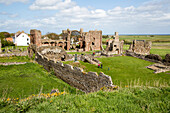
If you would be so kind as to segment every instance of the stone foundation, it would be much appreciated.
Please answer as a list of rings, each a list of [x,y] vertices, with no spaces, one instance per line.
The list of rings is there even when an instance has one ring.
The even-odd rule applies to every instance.
[[[19,53],[8,53],[0,54],[0,57],[6,57],[19,56],[27,56],[28,54],[28,52],[26,51]]]
[[[95,72],[87,72],[89,73],[82,71],[84,70],[78,67],[74,67],[70,65],[61,63],[61,62],[54,60],[50,60],[45,56],[43,56],[40,52],[36,52],[36,59],[34,59],[48,71],[54,71],[54,72],[56,76],[57,77],[61,79],[70,85],[76,88],[77,88],[82,91],[87,93],[92,92],[99,91],[100,89],[101,88],[105,86],[108,87],[113,87],[112,80],[110,76],[106,75],[105,74],[101,72],[99,75]]]

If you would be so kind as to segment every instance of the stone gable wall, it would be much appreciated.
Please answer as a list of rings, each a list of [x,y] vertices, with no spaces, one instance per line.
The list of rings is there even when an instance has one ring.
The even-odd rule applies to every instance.
[[[152,45],[152,42],[151,41],[139,40],[134,40],[132,44],[130,46],[129,51],[132,51],[137,54],[145,55],[149,55],[150,54],[150,50]]]
[[[108,87],[112,87],[112,80],[110,76],[103,74],[105,73],[100,73],[99,75],[95,72],[87,72],[89,73],[82,71],[84,70],[78,67],[74,67],[70,65],[61,63],[57,61],[57,62],[53,60],[49,60],[46,56],[44,56],[39,52],[37,52],[36,55],[36,61],[41,65],[48,71],[49,71],[53,70],[56,76],[57,77],[61,79],[72,86],[79,89],[80,90],[87,93],[92,92],[94,92],[100,90],[100,88],[104,87],[104,86]]]

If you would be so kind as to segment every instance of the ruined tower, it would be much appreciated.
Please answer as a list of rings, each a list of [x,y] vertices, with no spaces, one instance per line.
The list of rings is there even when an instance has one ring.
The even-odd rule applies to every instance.
[[[32,29],[34,30],[30,30],[30,38],[31,44],[35,44],[37,47],[41,46],[41,31],[40,30]]]
[[[70,48],[70,44],[71,32],[68,28],[67,30],[62,30],[63,39],[66,40],[66,49],[69,50]]]
[[[90,31],[86,33],[85,34],[85,39],[84,37],[85,45],[85,51],[88,51],[93,50],[91,51],[96,50],[101,50],[102,46],[101,48],[102,44],[102,31],[98,31],[97,30],[93,31]]]
[[[107,45],[106,50],[108,55],[117,54],[122,54],[123,52],[123,47],[124,41],[120,41],[119,38],[118,32],[115,32],[115,34],[114,39],[110,39],[107,41]]]
[[[129,51],[131,51],[137,54],[145,55],[149,55],[150,53],[151,48],[152,44],[152,42],[151,41],[139,40],[133,40],[133,42],[130,46]]]

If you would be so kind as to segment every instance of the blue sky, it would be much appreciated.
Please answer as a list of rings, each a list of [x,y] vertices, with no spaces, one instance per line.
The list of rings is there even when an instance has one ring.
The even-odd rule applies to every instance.
[[[170,0],[0,0],[0,31],[15,32],[23,30],[27,33],[29,33],[30,29],[37,29],[41,30],[43,34],[50,32],[61,33],[63,29],[75,29],[79,30],[81,27],[84,31],[95,30],[95,29],[103,31],[103,34],[112,34],[116,31],[122,34],[146,34],[150,33],[157,34],[170,34]]]

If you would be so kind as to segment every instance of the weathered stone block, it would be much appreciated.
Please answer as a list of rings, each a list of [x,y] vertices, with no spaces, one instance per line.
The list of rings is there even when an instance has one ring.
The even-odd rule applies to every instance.
[[[154,54],[149,54],[151,55],[146,55],[145,58],[152,59],[158,61],[162,61],[162,57],[158,55]]]

